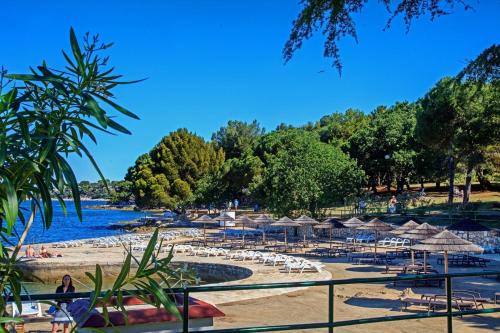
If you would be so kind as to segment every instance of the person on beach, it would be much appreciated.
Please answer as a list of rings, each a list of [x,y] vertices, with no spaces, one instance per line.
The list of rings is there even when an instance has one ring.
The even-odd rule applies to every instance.
[[[389,202],[388,209],[388,213],[393,214],[396,212],[396,205],[398,202],[396,196],[393,195],[390,200]]]
[[[43,244],[40,251],[40,257],[45,258],[62,257],[62,254],[58,253],[54,253],[48,252],[48,249]]]
[[[25,252],[25,256],[28,258],[32,258],[35,257],[35,252],[34,248],[30,245],[28,245]]]
[[[72,299],[67,299],[65,300],[57,300],[57,306],[58,310],[54,313],[54,319],[51,321],[52,325],[52,333],[57,333],[60,323],[64,325],[64,333],[69,333],[69,325],[73,320],[69,314],[66,309],[67,305],[72,303]],[[64,275],[62,279],[62,284],[56,288],[56,294],[73,293],[76,291],[72,283],[71,275]]]

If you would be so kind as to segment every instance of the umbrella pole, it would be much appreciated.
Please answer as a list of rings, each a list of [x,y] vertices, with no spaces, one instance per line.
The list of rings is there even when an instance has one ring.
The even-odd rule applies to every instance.
[[[424,251],[424,274],[428,273],[427,272],[427,268],[426,265],[427,267],[426,259],[426,255],[427,251]]]
[[[375,252],[374,256],[376,259],[377,253],[377,243],[378,235],[378,231],[375,231],[375,246],[374,250]]]
[[[446,275],[448,272],[448,252],[446,251],[444,251],[444,271]]]
[[[204,243],[205,248],[206,246],[206,226],[204,222],[203,227]]]
[[[415,265],[415,258],[414,251],[412,250],[410,250],[411,254],[412,265]]]
[[[332,247],[332,228],[330,228],[330,250]]]
[[[226,242],[226,222],[224,219],[224,242]]]
[[[305,249],[306,245],[306,238],[307,226],[304,227],[303,243],[303,246]]]
[[[243,222],[243,248],[245,248],[245,225]]]
[[[288,245],[287,238],[287,228],[286,226],[284,230],[285,234],[285,252],[287,252],[287,243]]]

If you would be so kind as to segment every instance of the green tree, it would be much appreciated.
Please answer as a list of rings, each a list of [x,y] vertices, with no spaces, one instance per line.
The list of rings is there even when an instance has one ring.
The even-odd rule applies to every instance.
[[[226,127],[221,127],[217,132],[212,135],[212,141],[216,147],[224,150],[226,159],[239,158],[246,154],[251,153],[258,138],[264,133],[264,128],[263,130],[255,119],[252,123],[250,123],[234,120],[230,120]]]
[[[370,116],[367,125],[361,126],[350,136],[348,144],[350,156],[355,158],[369,177],[369,182],[374,192],[376,192],[376,185],[380,183],[380,178],[385,178],[388,190],[390,190],[392,182],[396,177],[397,190],[402,192],[403,186],[408,180],[414,170],[414,161],[416,154],[415,150],[414,133],[416,122],[416,105],[405,102],[401,103],[397,102],[394,106],[388,108],[383,106],[378,107]]]
[[[455,169],[458,161],[462,161],[466,166],[466,181],[463,200],[464,204],[468,203],[473,170],[484,161],[485,151],[488,146],[497,144],[500,140],[500,114],[498,89],[491,85],[476,84],[472,82],[461,83],[451,78],[443,78],[426,95],[422,101],[422,109],[418,116],[418,122],[417,133],[422,141],[433,150],[445,153],[448,157],[449,181],[450,186],[449,193],[449,204],[453,203],[454,191]]]
[[[50,67],[44,61],[40,66],[31,69],[31,73],[6,75],[7,81],[3,80],[5,72],[1,72],[0,89],[0,298],[0,323],[19,320],[5,317],[6,299],[11,296],[21,310],[20,295],[22,288],[23,274],[19,267],[18,254],[37,214],[41,216],[43,227],[47,230],[51,225],[53,214],[52,192],[65,212],[66,208],[62,195],[68,186],[71,190],[78,217],[82,220],[80,193],[75,175],[66,158],[71,155],[87,156],[101,176],[105,180],[85,143],[89,139],[96,143],[95,131],[107,132],[114,131],[129,134],[128,130],[114,120],[110,109],[130,117],[138,117],[113,101],[114,88],[127,82],[118,81],[121,76],[113,73],[113,68],[107,67],[108,57],[102,57],[102,52],[112,44],[100,44],[98,38],[85,35],[82,49],[72,28],[70,34],[71,54],[62,51],[67,63],[63,70]],[[139,263],[138,273],[128,276],[132,255],[127,256],[121,273],[110,291],[101,298],[102,272],[100,265],[96,265],[96,273],[92,276],[95,283],[95,290],[88,313],[99,302],[107,303],[115,293],[123,294],[126,283],[141,287],[142,292],[152,294],[154,299],[147,301],[156,305],[162,304],[167,309],[176,308],[153,278],[169,279],[174,276],[168,269],[170,258],[152,261],[157,236],[157,232],[149,244],[143,259],[133,259]],[[23,231],[15,244],[10,237],[15,225]],[[123,308],[122,300],[118,297],[117,308]],[[27,202],[28,210],[19,208],[23,202]],[[0,331],[7,332],[1,324]]]
[[[148,154],[141,155],[136,161],[134,166],[129,169],[125,178],[132,183],[132,190],[137,205],[142,208],[149,208],[160,207],[175,208],[179,205],[183,205],[192,200],[192,193],[196,191],[197,182],[206,175],[218,171],[224,160],[224,154],[222,149],[215,149],[213,145],[205,142],[202,138],[191,133],[184,129],[180,129],[164,137]]]
[[[329,143],[342,148],[342,150],[347,151],[350,138],[360,129],[367,126],[370,118],[361,111],[353,109],[347,109],[344,113],[338,112],[322,117],[313,128],[319,133],[321,142]]]
[[[299,129],[292,129],[271,133],[265,136],[258,146],[258,151],[266,166],[261,182],[253,188],[253,193],[274,212],[280,215],[292,214],[297,211],[309,211],[316,216],[319,208],[326,207],[347,197],[358,193],[364,180],[364,174],[351,159],[336,147],[320,142],[317,134]]]

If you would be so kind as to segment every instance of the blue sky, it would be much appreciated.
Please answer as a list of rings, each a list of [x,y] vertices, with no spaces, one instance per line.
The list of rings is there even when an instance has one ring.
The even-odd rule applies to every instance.
[[[457,6],[454,14],[431,22],[426,18],[415,21],[407,35],[401,18],[396,19],[391,29],[382,32],[389,14],[377,1],[372,1],[357,18],[359,44],[348,38],[340,43],[344,70],[341,78],[331,65],[331,61],[322,57],[323,37],[319,34],[306,44],[286,66],[280,54],[290,31],[292,21],[300,11],[298,1],[96,1],[23,1],[7,0],[2,3],[2,50],[0,63],[12,73],[26,72],[29,66],[38,65],[44,58],[50,66],[61,66],[63,62],[60,50],[69,48],[69,27],[73,26],[79,36],[86,32],[99,33],[105,42],[113,41],[116,45],[110,50],[111,62],[127,79],[149,78],[145,82],[121,88],[116,92],[117,101],[139,115],[140,121],[121,118],[123,124],[133,132],[132,136],[99,136],[99,144],[90,148],[108,179],[121,179],[139,155],[146,152],[164,136],[182,126],[210,140],[212,133],[232,119],[248,121],[256,119],[269,131],[282,122],[297,125],[316,120],[324,115],[354,107],[370,113],[377,105],[418,99],[441,77],[455,74],[486,47],[499,42],[500,1],[468,1],[475,6],[475,11],[464,11]],[[99,178],[87,161],[72,159],[78,178],[94,180]]]

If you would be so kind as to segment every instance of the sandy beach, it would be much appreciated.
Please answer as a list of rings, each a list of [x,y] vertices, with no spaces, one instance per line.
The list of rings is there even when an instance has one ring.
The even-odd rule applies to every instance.
[[[328,308],[327,297],[327,287],[310,287],[312,288],[278,290],[205,293],[192,295],[215,305],[227,315],[215,320],[215,327],[220,328],[271,325],[327,321]],[[278,267],[266,266],[256,263],[228,260],[221,257],[204,257],[175,254],[174,261],[237,266],[251,269],[253,274],[243,279],[227,282],[229,284],[263,283],[293,281],[304,281],[369,277],[394,276],[384,273],[385,266],[355,265],[344,257],[331,259],[311,258],[325,265],[321,273],[288,274]],[[395,285],[391,284],[361,284],[337,286],[335,290],[334,315],[336,321],[413,313],[426,311],[418,307],[411,307],[405,312],[400,311],[401,303],[399,299],[404,289],[411,285]],[[65,272],[69,272],[78,279],[82,279],[86,269],[92,271],[96,263],[101,264],[108,277],[112,278],[120,267],[124,254],[124,249],[119,247],[102,249],[86,245],[80,247],[63,249],[51,249],[62,253],[64,257],[32,260],[26,263],[37,274],[42,274],[47,281],[55,280]],[[334,332],[428,332],[444,332],[446,327],[446,318],[437,318],[353,326],[336,328]],[[500,314],[482,315],[474,315],[453,319],[455,331],[467,333],[480,332],[492,332],[500,330]],[[480,292],[483,297],[491,297],[500,290],[498,280],[479,277],[454,279],[452,287],[456,290],[472,290]],[[49,329],[49,316],[45,321],[27,324],[26,331]],[[416,294],[427,293],[443,293],[442,289],[427,287],[411,288]],[[482,271],[484,268],[456,268],[452,267],[449,272]],[[437,264],[437,255],[433,255],[429,261],[439,272],[444,268]],[[500,263],[492,260],[487,270],[500,270]],[[326,328],[321,330],[308,330],[303,332],[327,332]],[[186,238],[178,238],[175,243],[184,242]],[[484,307],[494,307],[491,303]]]

